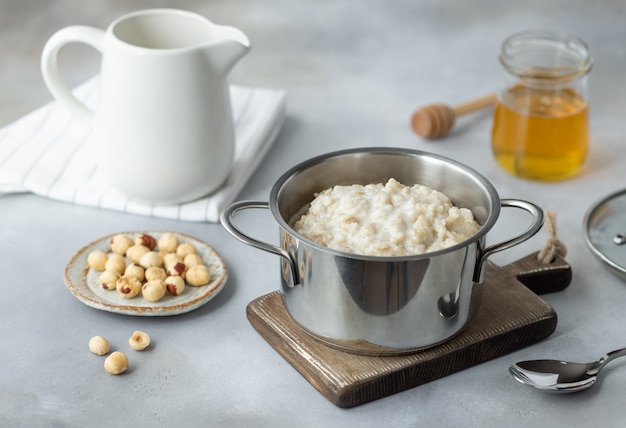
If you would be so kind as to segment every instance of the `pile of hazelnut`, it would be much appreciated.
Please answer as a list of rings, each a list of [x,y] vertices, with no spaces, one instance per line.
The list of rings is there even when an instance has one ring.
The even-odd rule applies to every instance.
[[[148,234],[140,234],[133,239],[125,234],[114,235],[110,241],[110,251],[94,250],[88,254],[87,261],[90,268],[100,273],[99,282],[104,290],[115,290],[123,299],[131,299],[141,294],[146,301],[157,302],[167,294],[177,296],[183,292],[186,285],[195,286],[207,285],[211,278],[210,272],[192,242],[179,242],[178,236],[171,232],[165,232],[158,239]]]
[[[107,372],[114,375],[118,375],[123,373],[128,369],[129,365],[128,357],[122,351],[114,351],[104,360],[104,367]],[[109,342],[104,336],[94,336],[89,341],[88,346],[91,353],[101,356],[107,355],[110,351],[111,347]],[[141,351],[147,348],[150,344],[150,337],[147,333],[140,331],[135,331],[128,341],[130,347],[137,351]]]

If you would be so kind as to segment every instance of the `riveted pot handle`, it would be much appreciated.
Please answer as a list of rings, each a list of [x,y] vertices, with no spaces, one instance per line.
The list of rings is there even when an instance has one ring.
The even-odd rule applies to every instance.
[[[544,219],[544,214],[542,209],[533,203],[526,201],[514,199],[502,199],[500,203],[502,207],[513,207],[522,209],[528,212],[533,218],[532,224],[521,234],[511,239],[490,246],[479,252],[478,257],[478,262],[474,274],[474,283],[482,283],[484,279],[486,260],[493,254],[512,247],[521,243],[527,240],[536,234],[540,230],[543,225]]]
[[[269,209],[269,205],[267,202],[249,201],[240,201],[232,204],[225,209],[220,215],[220,221],[224,228],[233,236],[242,242],[246,244],[254,247],[280,256],[286,260],[291,268],[294,285],[298,285],[300,281],[297,265],[292,256],[284,249],[274,245],[263,242],[251,237],[244,233],[234,224],[233,217],[239,211],[250,209]]]

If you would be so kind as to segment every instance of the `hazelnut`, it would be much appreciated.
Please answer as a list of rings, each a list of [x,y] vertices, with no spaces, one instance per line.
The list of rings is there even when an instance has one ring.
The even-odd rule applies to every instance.
[[[184,279],[180,276],[169,276],[164,281],[168,294],[175,296],[179,295],[183,292],[185,287],[185,283]]]
[[[178,246],[176,252],[179,256],[183,257],[183,258],[189,254],[197,254],[197,250],[193,244],[188,242],[187,243],[183,243]]]
[[[126,256],[128,259],[134,263],[139,263],[142,256],[150,251],[151,250],[147,247],[142,245],[136,245],[136,244],[127,249]]]
[[[187,271],[186,276],[186,280],[189,285],[196,286],[200,286],[208,284],[210,282],[211,276],[208,268],[204,265],[197,265],[192,267]]]
[[[140,331],[135,331],[131,337],[130,337],[128,342],[131,348],[138,351],[143,350],[149,346],[150,342],[150,338],[148,334],[144,332]]]
[[[97,355],[106,355],[110,350],[110,345],[107,339],[101,336],[94,336],[89,340],[88,345],[90,352],[91,352]]]
[[[166,232],[159,238],[158,243],[158,248],[162,251],[169,253],[174,253],[178,246],[178,239],[175,233],[170,232]]]
[[[97,271],[104,271],[105,267],[108,257],[106,253],[100,250],[94,250],[89,253],[87,260],[89,267]]]
[[[116,290],[116,283],[120,276],[117,272],[109,271],[105,270],[99,277],[99,281],[103,289],[108,290]]]
[[[185,264],[187,268],[197,265],[203,265],[204,263],[202,257],[197,254],[188,254],[184,259],[184,264]]]
[[[126,266],[126,262],[123,256],[118,254],[114,253],[110,254],[105,264],[105,270],[113,271],[121,275],[124,273]]]
[[[116,289],[118,293],[122,298],[129,299],[134,297],[140,292],[142,287],[141,282],[136,277],[132,276],[121,276],[116,283]]]
[[[141,234],[136,237],[134,241],[135,245],[142,245],[146,247],[150,250],[153,251],[156,246],[156,242],[155,238],[148,234]]]
[[[140,281],[144,281],[145,277],[145,269],[141,266],[140,265],[135,263],[132,263],[127,266],[125,270],[124,275],[129,276],[133,276],[137,277]]]
[[[113,253],[121,255],[125,255],[128,248],[132,246],[133,242],[131,238],[123,234],[117,234],[111,238],[110,243],[110,248]]]
[[[111,374],[117,375],[123,373],[128,369],[129,365],[127,356],[123,352],[115,351],[105,359],[104,363],[104,367],[107,372]]]
[[[158,253],[153,251],[149,251],[142,256],[140,260],[139,264],[145,268],[155,267],[159,267],[163,266],[163,260],[162,256]]]
[[[184,276],[187,269],[185,264],[180,262],[170,265],[167,269],[167,275],[172,276],[178,275],[179,276]]]
[[[168,276],[163,268],[154,266],[147,269],[146,269],[145,273],[145,277],[146,281],[157,280],[163,280]]]
[[[175,253],[168,253],[163,256],[164,265],[166,269],[170,266],[176,263],[182,263],[184,260],[184,258]]]
[[[161,280],[150,280],[143,285],[141,291],[142,291],[142,295],[147,301],[154,302],[158,301],[165,295],[166,289],[165,283]]]

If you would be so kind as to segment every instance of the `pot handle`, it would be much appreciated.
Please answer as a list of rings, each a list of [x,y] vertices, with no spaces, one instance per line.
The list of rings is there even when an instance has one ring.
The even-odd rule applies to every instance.
[[[478,257],[478,261],[473,279],[475,283],[482,283],[484,279],[486,260],[493,254],[512,247],[521,243],[527,240],[533,236],[542,228],[544,220],[544,214],[542,209],[538,206],[530,202],[516,199],[502,199],[500,203],[502,207],[511,207],[520,208],[528,212],[533,218],[532,224],[521,234],[511,239],[490,246],[479,252]]]
[[[239,211],[250,209],[269,209],[269,203],[256,201],[240,201],[232,204],[220,213],[220,221],[224,228],[233,236],[242,242],[251,246],[280,256],[286,260],[291,268],[291,272],[294,286],[300,284],[299,272],[297,268],[297,264],[289,252],[280,247],[260,241],[245,234],[234,224],[233,217]]]

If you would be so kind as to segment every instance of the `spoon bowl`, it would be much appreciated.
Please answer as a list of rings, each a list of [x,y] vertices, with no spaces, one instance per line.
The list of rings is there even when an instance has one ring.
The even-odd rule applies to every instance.
[[[588,364],[574,363],[552,360],[535,360],[531,361],[521,362],[510,366],[509,371],[515,379],[524,384],[529,385],[542,390],[554,392],[577,392],[588,388],[596,382],[597,376],[588,374]]]
[[[513,364],[509,367],[509,371],[516,380],[523,384],[531,386],[544,391],[564,393],[582,391],[592,386],[597,380],[598,374],[606,364],[616,358],[626,355],[626,348],[622,348],[608,353],[597,361],[588,363],[576,363],[557,360],[534,360],[524,361]]]

